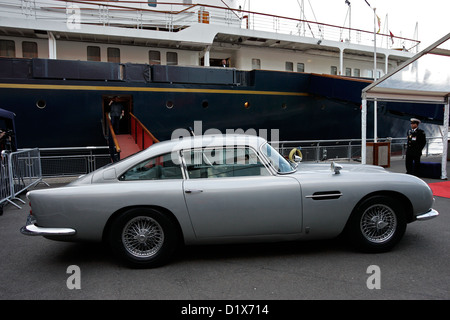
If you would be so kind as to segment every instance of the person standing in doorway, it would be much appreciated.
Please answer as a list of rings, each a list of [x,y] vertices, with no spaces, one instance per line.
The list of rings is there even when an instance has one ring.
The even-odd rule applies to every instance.
[[[415,118],[411,118],[411,129],[407,133],[407,142],[405,162],[407,174],[418,175],[420,167],[420,160],[422,153],[422,151],[426,144],[426,135],[424,131],[418,127],[421,122],[420,120]]]
[[[119,102],[119,98],[120,97],[116,96],[110,101],[109,105],[110,107],[110,117],[113,128],[115,134],[119,134],[120,128],[120,120],[124,115],[124,109],[123,105]]]

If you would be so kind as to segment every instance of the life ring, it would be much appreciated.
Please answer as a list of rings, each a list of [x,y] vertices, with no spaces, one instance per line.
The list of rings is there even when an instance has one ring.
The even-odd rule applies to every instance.
[[[300,161],[301,161],[303,157],[301,152],[300,149],[296,148],[294,148],[290,151],[289,155],[289,159],[291,162],[295,162],[294,157],[294,155],[298,155],[296,156],[300,157]]]

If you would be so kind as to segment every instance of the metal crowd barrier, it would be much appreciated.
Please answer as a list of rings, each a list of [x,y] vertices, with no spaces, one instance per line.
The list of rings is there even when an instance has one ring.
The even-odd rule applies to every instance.
[[[1,158],[1,170],[0,205],[3,206],[6,202],[10,203],[20,209],[20,206],[12,201],[15,200],[25,203],[25,202],[16,196],[33,186],[41,182],[45,183],[42,179],[40,153],[38,148],[33,149],[27,149],[14,152],[10,152],[2,151]]]

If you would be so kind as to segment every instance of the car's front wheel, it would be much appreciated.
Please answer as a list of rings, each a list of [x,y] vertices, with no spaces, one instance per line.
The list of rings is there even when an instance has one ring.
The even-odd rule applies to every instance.
[[[359,250],[367,252],[384,252],[392,249],[404,235],[406,228],[406,219],[403,207],[391,197],[383,196],[374,196],[363,201],[355,210],[351,216],[347,228],[347,234],[352,244]]]
[[[147,208],[135,208],[125,212],[115,219],[112,224],[109,235],[109,242],[114,253],[128,264],[134,267],[148,268],[157,267],[167,263],[174,253],[178,243],[178,235],[171,219],[166,215],[156,210]]]

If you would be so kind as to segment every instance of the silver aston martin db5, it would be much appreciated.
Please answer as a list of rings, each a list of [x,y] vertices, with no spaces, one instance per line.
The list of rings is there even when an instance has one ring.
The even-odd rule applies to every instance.
[[[333,238],[342,234],[351,244],[364,251],[379,252],[390,250],[403,236],[409,222],[433,218],[439,214],[432,208],[433,196],[428,184],[413,176],[388,172],[383,167],[355,164],[294,163],[287,160],[262,137],[243,135],[219,135],[190,137],[157,143],[141,152],[81,177],[64,187],[32,190],[27,194],[32,210],[21,232],[27,235],[41,235],[49,239],[67,241],[105,241],[119,258],[135,267],[155,267],[167,263],[179,245],[222,243],[303,240]]]

